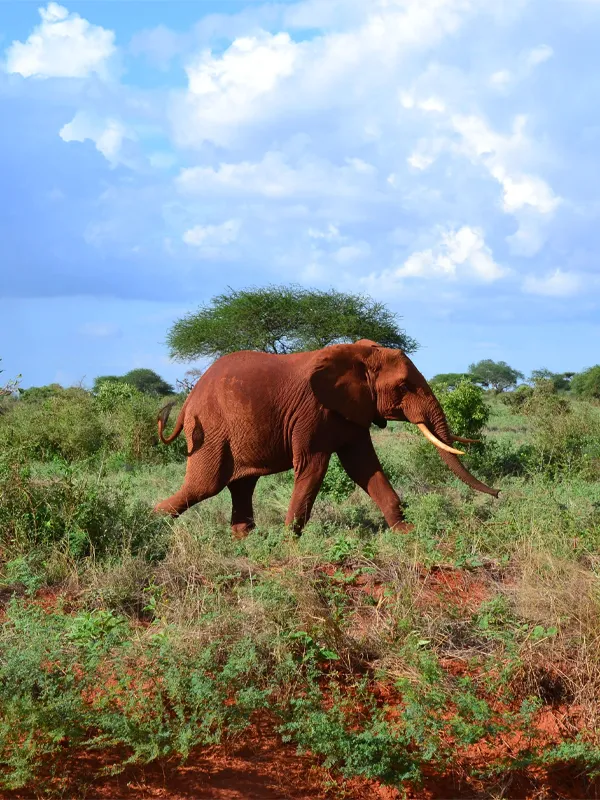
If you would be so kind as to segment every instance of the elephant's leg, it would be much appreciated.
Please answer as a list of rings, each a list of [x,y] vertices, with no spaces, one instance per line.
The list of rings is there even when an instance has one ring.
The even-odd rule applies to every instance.
[[[321,453],[312,455],[309,459],[303,457],[294,464],[295,478],[294,486],[286,518],[285,524],[291,527],[296,534],[300,534],[303,528],[309,520],[313,505],[326,473],[330,458],[330,454]]]
[[[232,507],[231,526],[234,537],[239,539],[243,538],[255,527],[252,500],[253,494],[258,478],[256,475],[232,481],[228,486],[231,495],[232,503]]]
[[[225,486],[229,477],[226,473],[221,450],[212,449],[211,451],[203,449],[189,457],[184,482],[180,490],[155,506],[154,511],[168,514],[173,517],[177,517],[194,505],[219,493]]]
[[[380,509],[388,525],[393,529],[407,533],[412,527],[403,521],[403,515],[400,504],[400,500],[383,471],[369,435],[368,434],[340,449],[337,453],[343,467],[351,479],[361,487],[367,493]]]

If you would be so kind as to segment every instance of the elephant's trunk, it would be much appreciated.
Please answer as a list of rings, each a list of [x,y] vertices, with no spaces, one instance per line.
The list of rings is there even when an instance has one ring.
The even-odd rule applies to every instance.
[[[497,498],[500,491],[489,487],[470,474],[455,454],[437,448],[442,459],[457,477],[474,490],[492,495]],[[434,398],[434,404],[430,409],[429,414],[428,425],[439,439],[446,444],[452,445],[452,438],[446,418],[442,409],[437,400]]]

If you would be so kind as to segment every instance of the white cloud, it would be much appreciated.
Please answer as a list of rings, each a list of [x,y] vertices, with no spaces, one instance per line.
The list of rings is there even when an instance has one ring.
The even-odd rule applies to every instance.
[[[483,166],[503,188],[503,211],[513,215],[527,207],[533,208],[538,214],[552,216],[562,201],[543,179],[523,172],[519,165],[534,147],[524,133],[527,117],[519,114],[514,120],[512,133],[504,135],[493,130],[482,116],[474,114],[465,115],[457,113],[444,114],[444,104],[424,103],[409,93],[401,96],[401,103],[407,108],[422,108],[426,105],[440,114],[441,118],[436,130],[447,127],[460,137],[458,142],[453,142],[450,136],[442,137],[438,135],[420,139],[416,148],[407,160],[409,165],[418,170],[423,170],[431,166],[444,149],[466,157],[473,163]]]
[[[339,197],[359,196],[365,187],[373,186],[372,170],[357,169],[353,166],[337,167],[328,162],[316,160],[301,159],[296,166],[290,166],[282,152],[266,152],[261,162],[222,163],[217,167],[196,167],[183,169],[176,180],[180,191],[193,194],[211,192],[229,194],[255,194],[270,198],[282,198],[298,196]]]
[[[302,46],[295,43],[286,32],[274,35],[264,33],[259,37],[243,37],[235,40],[222,56],[214,56],[210,50],[203,51],[185,67],[188,78],[188,90],[177,110],[177,118],[185,118],[185,129],[181,126],[176,126],[176,136],[180,143],[197,145],[206,139],[221,144],[229,144],[235,136],[237,127],[253,117],[262,97],[267,96],[282,82],[292,74]]]
[[[536,66],[546,61],[552,57],[554,53],[553,48],[547,45],[541,45],[534,48],[526,55],[526,63],[530,66]]]
[[[542,44],[524,52],[519,56],[512,70],[506,68],[495,71],[489,78],[490,85],[503,93],[507,93],[510,88],[515,86],[519,82],[525,80],[531,75],[533,70],[554,56],[553,48],[546,44]]]
[[[379,274],[373,273],[363,280],[365,283],[391,287],[408,278],[455,280],[459,278],[466,279],[474,278],[479,281],[490,283],[508,275],[508,270],[495,263],[491,249],[486,245],[483,233],[480,229],[466,225],[457,230],[440,231],[438,244],[431,248],[414,253],[399,267],[391,270],[385,270]]]
[[[414,53],[427,50],[447,36],[455,34],[470,16],[487,8],[486,0],[375,0],[362,4],[339,1],[337,9],[351,5],[357,13],[344,20],[344,15],[336,11],[337,29],[304,41],[295,42],[287,32],[271,33],[263,32],[237,38],[223,53],[216,55],[208,49],[198,54],[187,65],[188,88],[173,104],[172,115],[175,137],[180,144],[199,148],[206,140],[226,146],[244,139],[254,127],[285,118],[289,120],[322,111],[330,114],[339,108],[355,109],[358,105],[377,103],[378,96],[396,93],[403,63]],[[423,110],[439,110],[444,104],[435,96],[422,102]],[[363,131],[378,131],[368,120],[363,122]],[[289,10],[288,18],[301,10],[298,6]],[[307,13],[316,4],[304,3]]]
[[[523,283],[523,290],[527,293],[546,296],[561,297],[571,296],[580,292],[583,287],[581,277],[576,274],[557,269],[543,277],[528,276]]]
[[[541,214],[552,214],[556,209],[561,201],[552,191],[546,182],[536,176],[522,175],[510,175],[504,166],[498,164],[490,169],[492,175],[500,182],[504,189],[503,208],[508,213],[513,213],[529,205]]]
[[[230,244],[237,240],[240,228],[240,221],[232,219],[218,225],[197,225],[186,231],[183,236],[184,243],[194,247],[217,247]]]
[[[359,242],[355,244],[343,246],[333,253],[333,258],[338,264],[345,265],[364,260],[366,258],[371,254],[371,246],[366,242]]]
[[[523,255],[532,255],[540,249],[545,239],[541,217],[545,218],[545,225],[550,221],[562,200],[542,178],[522,172],[520,165],[533,146],[524,133],[526,117],[521,115],[516,117],[511,134],[504,136],[493,131],[483,118],[473,115],[465,116],[456,114],[451,117],[452,126],[462,139],[454,149],[470,159],[473,163],[482,165],[503,188],[502,207],[504,212],[516,216],[521,229],[509,240],[515,251]],[[531,215],[532,210],[539,217],[535,221]]]
[[[60,129],[59,136],[66,142],[92,140],[96,148],[107,160],[113,166],[122,163],[130,165],[130,161],[123,154],[122,149],[125,139],[135,140],[135,134],[128,129],[123,123],[116,119],[101,119],[87,112],[79,111],[72,120]]]
[[[325,231],[312,228],[309,228],[308,233],[309,237],[316,239],[333,240],[341,238],[339,228],[331,223],[330,222]]]
[[[90,23],[85,19],[54,2],[50,2],[46,8],[39,8],[42,21],[30,35],[25,43],[14,41],[7,51],[6,71],[28,77],[46,78],[53,77],[84,78],[94,73],[106,77],[107,61],[115,53],[114,32]]]

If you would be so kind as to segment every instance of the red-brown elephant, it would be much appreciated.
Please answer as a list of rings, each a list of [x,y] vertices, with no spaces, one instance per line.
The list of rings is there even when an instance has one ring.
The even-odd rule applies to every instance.
[[[164,438],[163,431],[173,404],[166,406],[158,417],[159,438],[168,444],[184,430],[188,444],[187,470],[182,488],[154,509],[176,517],[191,506],[220,492],[227,485],[232,497],[232,529],[237,538],[246,535],[254,526],[252,498],[258,477],[294,468],[295,481],[286,521],[298,534],[307,522],[333,452],[337,454],[346,472],[377,504],[391,528],[407,531],[398,497],[383,472],[368,432],[372,423],[384,428],[387,419],[413,422],[438,449],[443,460],[458,477],[475,490],[498,496],[498,492],[477,480],[462,465],[452,441],[471,441],[452,435],[442,409],[422,374],[401,350],[382,347],[367,339],[351,344],[332,345],[316,351],[277,355],[245,350],[221,357],[205,372],[186,399],[171,436]]]

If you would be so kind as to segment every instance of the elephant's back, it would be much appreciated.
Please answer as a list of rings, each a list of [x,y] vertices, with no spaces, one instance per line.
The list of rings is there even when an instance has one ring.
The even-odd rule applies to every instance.
[[[305,403],[310,390],[307,375],[308,353],[276,355],[251,351],[241,351],[219,358],[204,374],[194,388],[196,395],[191,412],[199,416],[208,439],[224,437],[228,440],[236,467],[246,474],[250,468],[263,474],[291,467],[292,447],[292,430],[296,409]]]

